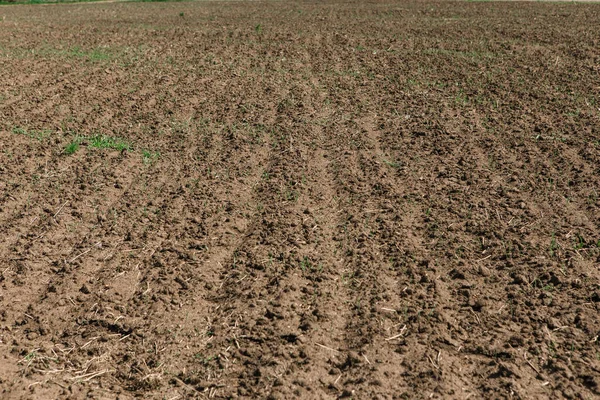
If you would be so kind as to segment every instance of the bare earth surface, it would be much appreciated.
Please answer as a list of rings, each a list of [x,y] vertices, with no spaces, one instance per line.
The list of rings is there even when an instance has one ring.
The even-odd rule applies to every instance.
[[[594,4],[423,2],[262,2],[130,3],[0,7],[0,399],[111,399],[266,398],[270,399],[599,398],[600,390],[600,7]]]

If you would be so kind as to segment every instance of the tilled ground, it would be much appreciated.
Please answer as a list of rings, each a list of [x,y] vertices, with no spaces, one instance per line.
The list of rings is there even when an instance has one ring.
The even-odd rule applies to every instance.
[[[372,399],[415,398],[597,398],[600,394],[600,6],[591,4],[417,2],[413,3],[198,2],[190,3],[136,3],[0,7],[0,395],[1,399],[257,398]]]

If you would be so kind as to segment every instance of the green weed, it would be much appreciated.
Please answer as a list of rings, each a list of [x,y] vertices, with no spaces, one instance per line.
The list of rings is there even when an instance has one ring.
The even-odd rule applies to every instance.
[[[76,140],[67,145],[64,151],[65,154],[70,155],[74,154],[79,148],[79,142],[80,141]]]
[[[153,152],[146,150],[142,150],[142,155],[143,163],[147,165],[151,164],[157,160],[160,156],[160,152]]]
[[[403,166],[401,162],[397,161],[392,161],[384,159],[383,161],[386,165],[399,171],[403,169]]]
[[[579,250],[584,248],[585,246],[586,248],[586,242],[582,235],[578,234],[577,233],[574,245],[575,250]]]
[[[93,147],[103,149],[112,149],[121,151],[124,150],[130,151],[132,148],[131,144],[127,142],[122,139],[108,136],[104,135],[98,135],[88,139],[90,147]]]
[[[457,96],[456,94],[455,100],[456,105],[465,106],[469,103],[469,100],[466,94],[461,90]]]
[[[49,136],[51,132],[50,130],[28,130],[24,128],[18,127],[14,127],[11,131],[15,134],[22,135],[41,141],[45,138]]]
[[[542,290],[551,292],[554,291],[555,288],[553,284],[548,284],[544,286],[543,285]]]
[[[304,256],[300,263],[301,270],[305,273],[310,272],[322,272],[323,270],[323,266],[321,263],[316,266],[311,261],[308,256]]]
[[[285,200],[290,201],[297,201],[299,197],[299,193],[295,190],[290,188],[286,188],[283,193],[283,196]]]
[[[302,271],[305,272],[308,270],[312,269],[312,264],[309,258],[305,256],[301,261],[300,264]]]
[[[87,59],[90,61],[103,61],[111,59],[111,54],[105,49],[101,48],[97,48],[87,51],[78,46],[76,46],[64,51],[58,53],[62,54],[70,58],[78,58]]]

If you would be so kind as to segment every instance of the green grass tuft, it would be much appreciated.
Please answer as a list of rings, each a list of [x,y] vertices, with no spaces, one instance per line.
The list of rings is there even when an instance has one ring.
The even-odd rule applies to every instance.
[[[142,153],[142,157],[143,163],[147,165],[151,164],[157,160],[160,156],[160,152],[152,152],[148,150],[143,150]]]
[[[25,136],[41,141],[50,135],[51,131],[47,130],[30,130],[23,128],[19,127],[15,127],[12,129],[12,133]]]
[[[103,149],[113,149],[121,151],[124,150],[130,151],[132,148],[131,144],[124,140],[119,138],[111,137],[103,135],[98,135],[88,139],[90,147],[93,147]]]
[[[79,142],[76,140],[67,145],[64,151],[65,154],[70,155],[74,154],[79,148]]]

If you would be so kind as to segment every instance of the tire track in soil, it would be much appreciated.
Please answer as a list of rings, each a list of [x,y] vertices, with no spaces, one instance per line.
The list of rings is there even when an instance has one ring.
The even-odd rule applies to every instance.
[[[256,206],[253,194],[256,184],[260,179],[262,168],[268,156],[268,150],[264,144],[243,149],[230,137],[227,141],[221,138],[221,143],[215,147],[207,158],[212,160],[218,169],[207,171],[210,176],[218,176],[223,174],[224,184],[208,180],[205,184],[213,199],[210,205],[197,200],[193,201],[196,210],[187,214],[198,215],[194,220],[202,225],[204,230],[201,236],[193,235],[193,248],[202,248],[202,255],[182,263],[188,266],[183,268],[184,276],[176,281],[180,285],[177,306],[163,316],[164,328],[169,327],[176,330],[178,335],[185,339],[185,346],[181,346],[182,340],[176,341],[161,340],[166,354],[163,359],[176,368],[167,374],[170,386],[161,388],[164,393],[195,396],[205,392],[208,396],[220,386],[220,371],[211,368],[211,361],[221,363],[220,354],[213,354],[213,341],[215,334],[215,306],[212,293],[218,289],[222,276],[222,269],[243,237]],[[159,341],[168,332],[153,328],[155,340]],[[163,259],[160,273],[172,262]],[[206,209],[214,208],[215,203],[217,209],[214,215],[207,214]],[[229,178],[229,169],[235,170],[239,165],[244,165]],[[182,329],[179,323],[184,320],[188,331]],[[147,280],[160,285],[157,278],[152,278]],[[183,238],[179,237],[176,242],[180,244]],[[190,206],[190,201],[183,203]]]
[[[302,336],[286,335],[303,344],[312,342],[322,349],[333,352],[328,358],[318,357],[307,347],[302,348],[301,355],[311,367],[313,377],[308,376],[309,382],[319,375],[323,376],[327,368],[331,379],[321,379],[324,391],[331,396],[349,396],[353,394],[375,395],[378,380],[392,378],[399,382],[398,367],[403,360],[395,353],[389,353],[390,343],[385,339],[402,340],[407,324],[399,316],[401,287],[397,273],[382,274],[381,268],[388,263],[374,243],[367,248],[365,241],[373,241],[356,220],[368,220],[373,212],[394,212],[393,200],[400,194],[393,194],[388,198],[383,198],[369,209],[365,208],[366,204],[355,205],[339,201],[338,210],[344,207],[344,218],[334,217],[329,225],[345,230],[351,220],[351,230],[347,233],[340,250],[345,250],[349,255],[338,257],[338,248],[316,249],[327,258],[333,259],[335,271],[329,278],[336,283],[335,295],[343,299],[335,302],[325,300],[321,308],[336,310],[333,317],[322,317],[323,321],[335,321],[329,341],[323,340],[324,336],[314,332],[304,332]],[[308,387],[302,377],[307,375],[293,368],[287,373],[289,366],[279,360],[261,360],[261,354],[272,352],[277,356],[281,353],[271,348],[280,345],[258,335],[246,335],[243,331],[264,331],[263,325],[272,326],[283,332],[303,319],[291,319],[277,312],[283,302],[305,301],[306,296],[299,292],[296,285],[306,285],[308,281],[297,275],[288,276],[285,270],[276,271],[278,287],[282,286],[281,277],[292,283],[280,293],[271,288],[257,296],[253,288],[260,287],[260,282],[269,278],[267,268],[256,263],[259,240],[245,240],[236,250],[242,257],[233,260],[232,268],[244,268],[229,276],[224,288],[228,293],[228,298],[220,301],[226,308],[225,318],[234,322],[225,324],[231,338],[226,349],[236,346],[245,362],[256,366],[253,378],[242,374],[237,380],[242,388],[238,393],[244,395],[269,392],[271,396],[290,393],[279,389],[289,376],[297,386]],[[329,152],[319,151],[310,152],[309,163],[303,166],[309,176],[319,176],[326,192],[335,194],[333,198],[357,197],[356,191],[345,189],[348,182],[361,187],[360,193],[371,195],[369,181],[373,175],[387,176],[380,167],[382,155],[376,139],[372,137],[363,144],[367,151],[376,150],[372,158],[347,150],[348,131],[336,141],[330,141],[335,135],[319,137]],[[415,238],[409,238],[410,234],[398,232],[398,227],[408,231],[415,220],[407,210],[395,232],[414,243]],[[261,221],[262,230],[276,231],[282,217],[280,210],[274,211],[276,221]],[[310,202],[300,201],[300,209],[323,203],[321,196],[311,196]],[[291,264],[301,262],[297,254],[280,256],[280,262]],[[326,229],[327,242],[334,243],[340,240],[333,229]],[[344,265],[351,265],[348,288],[339,282],[344,279]],[[274,381],[269,384],[269,376],[265,377],[265,364],[274,368]],[[276,170],[281,163],[286,169],[285,160],[273,159],[269,170]],[[317,283],[315,292],[329,292],[325,284]],[[298,218],[298,212],[286,210],[285,218]],[[345,165],[343,169],[324,160],[326,158]],[[241,287],[248,276],[252,276],[256,281]],[[267,296],[275,297],[275,301],[253,299]],[[250,349],[243,349],[240,338],[249,343]],[[360,300],[368,304],[367,310],[360,306]],[[286,230],[296,230],[293,222]],[[277,319],[284,321],[287,326],[281,326]],[[269,195],[277,194],[271,186]],[[296,388],[294,394],[304,393]],[[256,235],[256,226],[250,235]],[[313,306],[318,315],[319,306]]]
[[[340,397],[351,396],[374,398],[382,394],[377,388],[384,380],[396,382],[399,390],[406,389],[402,385],[398,370],[402,360],[398,352],[390,351],[393,341],[402,341],[407,330],[408,323],[399,316],[402,302],[399,294],[406,285],[398,279],[383,252],[390,251],[378,241],[400,243],[407,240],[410,234],[399,229],[409,227],[412,221],[409,212],[396,209],[393,199],[403,193],[393,194],[372,202],[374,189],[383,184],[387,174],[381,167],[384,159],[372,127],[364,128],[360,120],[351,118],[342,126],[335,126],[329,132],[336,148],[342,150],[331,167],[343,215],[340,225],[344,238],[343,243],[344,263],[348,266],[346,278],[346,297],[350,299],[346,317],[347,324],[344,330],[343,345],[345,356],[336,367],[340,378]],[[385,217],[390,213],[394,220],[400,220],[395,224],[386,224]],[[388,183],[387,188],[390,192],[398,190]]]
[[[398,374],[396,378],[402,382],[403,386],[398,388],[404,396],[412,394],[412,388],[418,384],[428,390],[421,396],[432,398],[436,392],[461,391],[469,384],[445,381],[443,371],[444,366],[448,361],[448,352],[453,342],[448,336],[443,326],[432,330],[430,326],[446,319],[445,310],[440,310],[439,305],[447,302],[450,297],[440,277],[439,265],[428,249],[427,236],[412,233],[425,231],[422,215],[428,215],[429,211],[424,209],[427,195],[427,187],[423,190],[412,181],[422,182],[422,177],[409,177],[407,173],[412,163],[404,157],[396,158],[381,146],[382,135],[375,127],[375,121],[363,121],[364,130],[367,134],[368,141],[374,149],[372,153],[373,162],[364,164],[367,171],[370,165],[378,175],[384,189],[372,194],[370,198],[378,198],[396,212],[391,222],[388,214],[382,217],[383,223],[378,235],[382,243],[389,243],[389,237],[384,232],[387,227],[395,227],[395,244],[384,250],[383,262],[389,262],[388,273],[384,275],[381,284],[385,289],[384,293],[394,292],[398,293],[396,311],[400,329],[400,333],[379,340],[379,346],[384,346],[391,352],[398,354],[396,361],[397,365],[389,364],[388,368]],[[441,350],[438,341],[440,335],[445,345]],[[391,173],[380,171],[387,168]]]
[[[291,396],[330,397],[338,392],[334,384],[337,377],[332,374],[332,366],[339,363],[340,352],[337,348],[346,324],[342,316],[346,300],[340,298],[339,272],[341,268],[335,233],[338,224],[335,195],[328,177],[326,152],[308,147],[310,139],[322,140],[322,135],[295,129],[295,133],[302,132],[290,142],[288,134],[275,139],[262,182],[255,189],[255,200],[265,208],[255,215],[244,236],[224,265],[222,285],[215,300],[218,312],[215,321],[215,348],[224,360],[223,387],[215,392],[218,396],[268,396],[272,398],[287,398]],[[198,382],[199,376],[181,377],[187,382]],[[273,336],[273,332],[283,332],[278,337]]]

